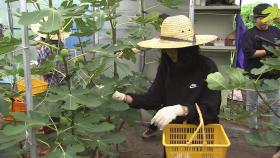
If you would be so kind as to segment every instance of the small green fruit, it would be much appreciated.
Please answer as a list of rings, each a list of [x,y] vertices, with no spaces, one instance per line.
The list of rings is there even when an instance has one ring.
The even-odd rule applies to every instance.
[[[63,49],[60,51],[60,55],[63,57],[67,57],[69,55],[69,51],[67,49]]]
[[[62,116],[60,118],[60,124],[64,125],[68,125],[70,123],[68,119],[66,117]]]

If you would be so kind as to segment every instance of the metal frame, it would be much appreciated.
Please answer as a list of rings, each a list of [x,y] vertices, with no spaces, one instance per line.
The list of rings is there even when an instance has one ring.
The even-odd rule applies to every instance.
[[[31,113],[29,113],[33,110],[33,106],[32,87],[31,79],[30,62],[29,47],[28,30],[28,26],[24,25],[22,27],[22,41],[23,53],[22,51],[23,57],[24,71],[25,89],[26,87],[25,94],[26,96],[25,101],[27,108],[27,115],[30,119],[31,117]],[[27,142],[29,144],[30,148],[30,157],[33,158],[37,158],[37,146],[35,132],[33,128],[29,128],[26,132]],[[26,0],[20,0],[20,13],[25,12],[27,11],[27,7]]]

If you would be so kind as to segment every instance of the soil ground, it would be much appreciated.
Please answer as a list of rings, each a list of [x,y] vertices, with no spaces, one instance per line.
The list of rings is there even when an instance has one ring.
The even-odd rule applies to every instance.
[[[127,138],[126,146],[120,147],[121,154],[121,158],[163,158],[163,147],[161,141],[161,131],[155,137],[148,139],[142,139],[141,136],[142,132],[145,130],[145,126],[140,124],[135,127],[131,127],[125,126],[123,131]],[[223,125],[229,138],[231,142],[231,145],[228,151],[227,158],[271,158],[274,152],[275,152],[275,148],[262,148],[249,145],[244,139],[243,134],[244,132],[248,132],[248,129],[244,126],[233,122],[222,120],[220,123]]]

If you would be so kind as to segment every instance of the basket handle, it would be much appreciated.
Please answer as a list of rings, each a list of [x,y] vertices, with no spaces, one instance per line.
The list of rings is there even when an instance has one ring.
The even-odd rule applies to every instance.
[[[197,103],[195,103],[196,108],[199,116],[199,121],[200,121],[199,125],[196,130],[187,143],[187,144],[191,144],[194,138],[198,133],[200,129],[202,129],[203,139],[203,145],[207,145],[205,130],[204,125],[205,127],[204,122],[201,111]]]

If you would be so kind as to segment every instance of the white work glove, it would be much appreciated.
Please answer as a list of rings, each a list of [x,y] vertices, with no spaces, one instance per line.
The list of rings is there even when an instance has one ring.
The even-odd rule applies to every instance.
[[[117,91],[116,90],[112,96],[112,99],[119,101],[124,101],[126,95],[123,93],[121,93]]]
[[[172,106],[168,106],[163,108],[158,111],[151,121],[151,124],[153,124],[159,127],[161,130],[168,124],[178,116],[182,116],[187,115],[188,112],[187,107],[185,107],[181,105],[174,105]]]

